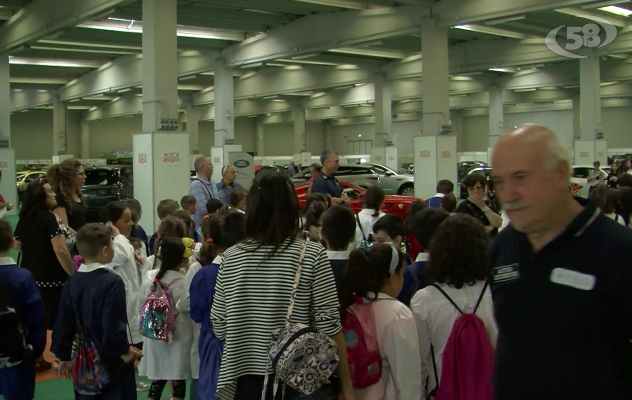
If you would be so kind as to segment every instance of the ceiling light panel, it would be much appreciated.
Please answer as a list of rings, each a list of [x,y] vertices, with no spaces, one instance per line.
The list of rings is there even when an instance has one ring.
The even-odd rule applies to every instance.
[[[341,48],[337,49],[332,49],[327,51],[334,53],[347,54],[366,56],[373,57],[395,59],[403,59],[411,55],[410,53],[400,52],[402,51],[387,50],[367,49],[345,48]]]
[[[67,60],[59,59],[37,58],[18,57],[10,56],[9,63],[15,65],[29,65],[44,66],[59,67],[82,68],[98,68],[105,63],[101,61],[85,60]]]
[[[38,46],[35,45],[30,47],[33,50],[44,50],[53,51],[72,52],[76,52],[102,54],[111,54],[124,55],[137,54],[139,53],[126,51],[108,50],[85,49],[75,48],[62,48],[58,47]]]
[[[632,11],[621,7],[613,6],[606,6],[608,7],[604,7],[598,8],[599,10],[610,13],[626,17],[628,17],[632,15]]]
[[[537,38],[536,36],[528,35],[515,32],[508,30],[490,27],[481,25],[469,24],[463,25],[458,25],[453,28],[457,29],[488,34],[498,36],[511,38],[518,39]]]
[[[202,39],[212,39],[234,41],[242,41],[246,38],[243,32],[217,29],[202,28],[179,25],[177,27],[177,36]],[[141,21],[108,18],[108,20],[102,21],[89,21],[76,26],[82,28],[131,33],[136,33],[141,34],[143,31],[143,25]]]

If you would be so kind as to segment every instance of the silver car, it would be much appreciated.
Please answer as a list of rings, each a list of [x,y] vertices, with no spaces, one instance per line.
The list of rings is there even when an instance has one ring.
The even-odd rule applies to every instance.
[[[380,186],[386,194],[396,194],[401,195],[414,196],[414,177],[410,175],[405,175],[399,174],[389,168],[379,164],[365,163],[361,164],[353,164],[341,165],[335,175],[336,178],[341,179],[360,187],[365,188],[374,185]],[[296,184],[304,183],[310,179],[309,171],[305,170],[293,177],[292,181]]]

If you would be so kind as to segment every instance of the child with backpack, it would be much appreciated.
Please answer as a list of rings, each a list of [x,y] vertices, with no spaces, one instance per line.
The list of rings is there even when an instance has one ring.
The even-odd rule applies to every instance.
[[[190,316],[198,325],[198,341],[193,344],[199,355],[199,382],[192,382],[191,391],[197,390],[198,398],[208,400],[215,400],[220,365],[224,342],[215,336],[209,317],[215,291],[215,287],[224,250],[244,240],[245,236],[245,215],[239,212],[229,212],[222,215],[205,216],[202,223],[202,232],[204,239],[204,244],[200,252],[202,268],[196,274],[192,276],[189,290],[190,300]],[[190,276],[191,268],[187,274],[187,281]],[[194,377],[198,371],[193,371]]]
[[[491,400],[493,396],[494,349],[498,330],[494,320],[492,299],[487,280],[488,252],[490,244],[489,237],[479,221],[468,215],[458,214],[449,217],[440,224],[430,244],[429,260],[426,269],[427,276],[435,283],[417,292],[412,299],[411,306],[418,327],[422,367],[421,381],[437,400]]]
[[[357,249],[351,252],[347,271],[342,281],[339,292],[341,305],[341,315],[351,373],[357,400],[383,399],[388,400],[419,400],[422,389],[420,378],[422,375],[417,328],[411,311],[396,299],[403,286],[404,254],[392,246],[376,243],[369,250]]]
[[[142,356],[142,352],[131,345],[128,335],[131,329],[128,323],[126,308],[126,288],[123,279],[106,266],[114,257],[111,229],[101,224],[91,223],[83,226],[76,234],[76,246],[83,259],[83,263],[75,274],[70,277],[62,291],[58,316],[53,332],[51,350],[61,361],[59,374],[72,379],[75,390],[75,399],[94,399],[98,400],[115,399],[127,400],[136,399],[135,375],[133,362]]]
[[[146,259],[142,272],[143,281],[146,277],[148,272],[152,270],[156,270],[160,269],[160,257],[158,257],[163,239],[171,238],[181,239],[190,237],[186,224],[176,217],[169,217],[164,219],[159,226],[157,233],[158,234],[155,243],[155,253]],[[187,265],[183,272],[185,273],[190,265],[192,265],[197,262],[193,252]]]
[[[44,311],[39,291],[31,274],[28,270],[17,267],[15,261],[7,255],[13,247],[14,241],[10,224],[2,219],[0,223],[0,324],[1,328],[0,335],[0,395],[6,400],[30,400],[34,398],[35,382],[35,362],[43,353],[46,342],[46,330],[44,324]]]
[[[189,315],[177,306],[187,295],[185,275],[180,271],[187,266],[192,253],[191,245],[194,241],[189,238],[170,238],[160,239],[160,269],[149,271],[141,287],[139,298],[142,306],[140,313],[140,333],[145,336],[144,355],[140,365],[139,374],[153,380],[149,390],[148,400],[159,400],[166,384],[170,379],[173,385],[173,400],[183,400],[186,394],[186,380],[192,378],[190,358],[191,347],[193,342],[192,321]]]

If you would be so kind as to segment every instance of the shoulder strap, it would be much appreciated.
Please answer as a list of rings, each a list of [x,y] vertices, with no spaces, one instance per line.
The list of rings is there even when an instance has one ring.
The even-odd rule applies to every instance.
[[[434,348],[432,344],[431,345],[431,354],[433,366],[434,375],[435,379],[435,387],[432,391],[428,391],[426,399],[429,400],[435,398],[439,387],[438,375],[437,372],[435,356]]]
[[[205,182],[198,178],[195,178],[194,181],[199,181],[207,192],[209,194],[210,198],[213,198],[211,191],[210,191]]]
[[[460,314],[463,314],[462,310],[458,307],[454,301],[450,298],[444,290],[443,290],[437,285],[433,283],[433,284],[430,285],[434,287],[438,290],[443,294],[454,307],[458,310]]]
[[[473,314],[476,314],[484,295],[487,289],[489,281],[487,279],[484,284],[484,286],[479,296],[479,298],[473,312]]]
[[[357,213],[356,216],[357,225],[359,228],[362,234],[363,238],[363,240],[367,240],[363,229],[359,218],[359,213]]]
[[[293,285],[293,289],[291,298],[287,313],[285,326],[287,327],[289,325],[291,316],[292,314],[295,301],[296,294],[298,290],[298,286],[300,279],[303,261],[307,245],[306,241],[302,246],[302,248],[300,253],[296,272]]]

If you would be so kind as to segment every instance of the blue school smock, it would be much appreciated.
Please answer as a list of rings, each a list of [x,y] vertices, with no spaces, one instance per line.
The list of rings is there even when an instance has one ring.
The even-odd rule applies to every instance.
[[[203,267],[194,277],[191,283],[189,294],[190,294],[190,316],[196,322],[201,324],[201,327],[198,348],[200,360],[199,367],[199,375],[198,388],[199,398],[203,399],[213,400],[217,399],[216,394],[217,384],[224,342],[215,336],[210,320],[210,313],[215,292],[215,287],[220,267],[221,257],[217,257],[212,264]]]
[[[7,280],[13,294],[16,304],[17,312],[22,321],[23,326],[26,330],[26,341],[32,348],[32,353],[25,358],[20,364],[13,367],[0,369],[0,394],[7,400],[30,400],[34,398],[35,382],[35,360],[41,356],[44,350],[46,342],[46,332],[44,324],[44,310],[39,291],[31,274],[28,270],[16,267],[14,260],[8,257],[0,258],[0,280]]]
[[[77,331],[77,316],[86,329],[110,375],[111,381],[107,388],[97,397],[101,400],[137,400],[134,365],[123,363],[121,356],[129,352],[129,344],[125,286],[121,277],[108,267],[96,264],[81,265],[78,271],[68,279],[62,291],[59,310],[52,336],[51,351],[62,361],[71,361],[73,340]],[[75,399],[95,399],[94,396],[81,395],[75,392]]]
[[[406,257],[404,261],[404,266],[405,270],[403,276],[403,284],[402,289],[397,299],[409,307],[411,298],[416,282],[416,280],[411,270],[411,266]]]

